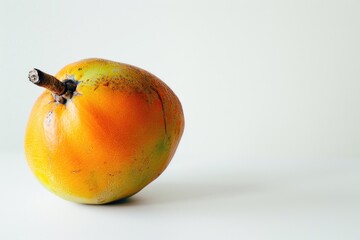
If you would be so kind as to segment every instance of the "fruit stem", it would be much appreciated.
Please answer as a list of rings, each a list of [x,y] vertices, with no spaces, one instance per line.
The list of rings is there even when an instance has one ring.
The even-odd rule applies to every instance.
[[[63,82],[62,82],[53,76],[49,74],[43,72],[39,70],[34,68],[34,69],[30,71],[28,76],[30,81],[35,84],[39,86],[43,87],[49,90],[55,94],[56,95],[60,96],[66,93],[67,91],[67,85]]]

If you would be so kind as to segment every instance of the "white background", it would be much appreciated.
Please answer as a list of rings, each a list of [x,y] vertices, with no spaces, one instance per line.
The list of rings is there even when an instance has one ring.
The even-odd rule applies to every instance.
[[[360,2],[355,0],[307,1],[256,0],[252,1],[159,1],[20,1],[0,0],[0,58],[1,88],[0,101],[1,111],[0,124],[1,180],[0,239],[61,239],[65,237],[81,239],[107,237],[151,238],[183,238],[286,239],[359,239],[360,193],[360,147]],[[127,202],[108,206],[95,207],[71,204],[51,195],[38,184],[27,167],[23,152],[23,139],[27,118],[37,97],[42,91],[27,80],[27,72],[34,66],[53,75],[66,64],[88,57],[99,57],[142,67],[164,80],[177,94],[183,104],[186,121],[186,129],[177,153],[166,172],[155,182]]]

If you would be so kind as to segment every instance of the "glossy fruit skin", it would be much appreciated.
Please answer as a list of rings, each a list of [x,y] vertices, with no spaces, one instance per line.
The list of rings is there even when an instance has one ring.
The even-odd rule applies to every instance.
[[[89,204],[102,204],[128,197],[136,193],[159,176],[167,167],[175,152],[181,138],[184,128],[184,116],[180,101],[171,89],[157,77],[142,69],[129,65],[101,59],[86,59],[65,66],[55,77],[62,81],[69,79],[76,80],[78,84],[74,96],[64,104],[55,102],[53,94],[46,89],[35,103],[28,122],[25,138],[25,152],[28,163],[32,171],[42,184],[51,191],[63,198],[75,202]]]

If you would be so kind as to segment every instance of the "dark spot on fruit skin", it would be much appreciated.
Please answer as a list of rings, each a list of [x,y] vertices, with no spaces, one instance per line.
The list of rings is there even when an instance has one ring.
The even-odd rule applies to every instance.
[[[81,71],[82,69],[83,68],[78,68],[78,71]]]
[[[53,110],[49,111],[46,117],[46,120],[45,121],[48,126],[49,126],[53,118],[53,111],[51,111]]]
[[[158,97],[161,104],[163,117],[164,127],[165,133],[167,136],[167,123],[166,118],[165,107],[164,102],[162,97],[157,89],[151,86],[150,88],[155,92]]]
[[[102,85],[107,87],[108,85],[109,87],[109,84],[111,83],[107,82]]]

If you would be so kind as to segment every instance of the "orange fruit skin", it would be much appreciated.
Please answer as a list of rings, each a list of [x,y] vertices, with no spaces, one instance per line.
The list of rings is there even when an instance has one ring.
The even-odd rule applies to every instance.
[[[64,104],[55,102],[51,91],[45,90],[37,100],[32,110],[27,126],[25,138],[25,155],[31,169],[40,182],[47,188],[62,198],[75,202],[89,204],[103,204],[131,196],[139,191],[155,179],[165,170],[173,156],[181,138],[184,128],[184,116],[180,101],[171,89],[157,77],[142,69],[129,65],[101,59],[86,59],[66,66],[54,77],[60,80],[73,79],[78,81],[77,89],[73,97]]]

